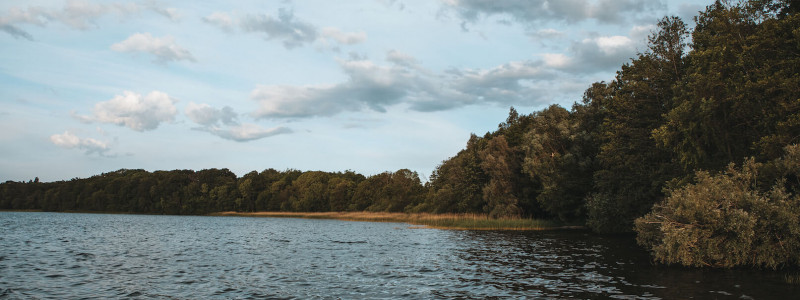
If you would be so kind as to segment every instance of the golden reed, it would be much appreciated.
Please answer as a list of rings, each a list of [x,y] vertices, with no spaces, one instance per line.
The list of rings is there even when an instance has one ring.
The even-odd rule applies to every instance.
[[[229,211],[209,214],[213,216],[273,217],[286,218],[333,219],[351,221],[384,222],[390,222],[407,223],[415,225],[425,225],[421,228],[455,229],[468,230],[543,230],[566,229],[581,229],[583,226],[566,226],[553,221],[523,218],[491,218],[484,214],[451,214],[408,213],[368,212],[235,212]]]

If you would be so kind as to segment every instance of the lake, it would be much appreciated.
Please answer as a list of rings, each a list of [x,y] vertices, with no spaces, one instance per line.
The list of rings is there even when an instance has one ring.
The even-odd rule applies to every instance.
[[[636,246],[631,237],[600,236],[580,231],[463,231],[428,229],[410,229],[408,224],[276,218],[130,215],[0,212],[0,298],[126,298],[141,299],[164,298],[190,299],[339,298],[345,299],[418,298],[509,298],[728,299],[783,299],[800,296],[800,285],[785,284],[784,273],[753,270],[709,270],[653,265],[646,253]]]

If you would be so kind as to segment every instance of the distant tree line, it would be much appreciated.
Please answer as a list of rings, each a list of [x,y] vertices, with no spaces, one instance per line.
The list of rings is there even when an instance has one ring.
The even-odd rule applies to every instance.
[[[662,262],[722,266],[748,264],[772,267],[800,262],[800,202],[799,159],[800,125],[800,5],[788,0],[754,0],[735,3],[716,1],[696,17],[696,25],[691,31],[679,17],[664,17],[649,37],[648,48],[620,68],[612,82],[595,82],[569,110],[556,105],[525,115],[513,109],[496,131],[470,137],[465,148],[438,166],[423,186],[417,173],[405,169],[366,177],[352,172],[337,173],[264,170],[237,177],[228,170],[166,171],[121,170],[85,179],[57,182],[0,183],[0,209],[85,210],[175,214],[199,214],[218,211],[375,211],[451,213],[484,213],[494,217],[532,217],[584,223],[595,231],[605,233],[638,231],[641,240]],[[780,261],[757,250],[755,244],[764,241],[793,255]],[[762,236],[735,243],[741,229]],[[732,250],[742,259],[725,261]],[[719,193],[739,189],[727,196]],[[713,248],[731,243],[729,248]],[[743,164],[739,170],[730,164]]]
[[[0,209],[39,209],[49,211],[89,211],[161,214],[203,214],[222,211],[299,211],[303,212],[332,211],[379,211],[402,212],[405,208],[419,203],[424,195],[423,188],[417,173],[404,169],[394,172],[386,172],[368,177],[350,171],[333,173],[316,171],[303,172],[295,170],[277,171],[270,168],[259,173],[254,171],[239,178],[227,169],[156,171],[122,169],[88,178],[45,183],[36,181],[26,183],[9,181],[0,185]]]

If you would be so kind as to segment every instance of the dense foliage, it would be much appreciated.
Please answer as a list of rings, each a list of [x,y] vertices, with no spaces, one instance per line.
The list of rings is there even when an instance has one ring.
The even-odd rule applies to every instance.
[[[239,177],[227,170],[165,171],[121,170],[89,178],[60,182],[7,182],[0,185],[0,209],[78,210],[178,214],[196,214],[219,211],[370,211],[460,213],[484,213],[494,217],[524,217],[547,218],[584,223],[597,232],[631,232],[636,222],[640,243],[651,249],[659,261],[699,265],[727,266],[745,264],[773,267],[798,261],[798,165],[778,167],[781,162],[797,160],[795,147],[784,157],[784,147],[800,143],[800,17],[797,13],[800,5],[788,0],[754,0],[732,4],[718,0],[699,14],[692,30],[678,17],[664,17],[650,36],[647,49],[622,66],[612,81],[594,83],[569,110],[555,105],[526,115],[511,108],[508,118],[493,132],[471,136],[463,150],[440,164],[423,186],[417,174],[406,169],[367,177],[351,172],[337,173],[264,170]],[[740,170],[726,166],[752,156]]]
[[[162,214],[203,214],[222,211],[299,211],[306,212],[329,211],[377,211],[400,212],[407,207],[418,203],[423,196],[423,188],[417,173],[404,169],[394,172],[386,172],[368,177],[350,171],[342,173],[331,173],[315,171],[303,172],[294,170],[278,171],[270,168],[259,173],[254,171],[239,178],[227,169],[211,169],[199,171],[183,170],[149,172],[142,170],[128,170],[124,169],[84,179],[46,183],[32,181],[27,183],[11,182],[0,184],[0,209],[38,209],[50,211],[94,211]]]
[[[800,146],[794,145],[786,148],[786,157],[761,164],[749,158],[739,170],[732,164],[723,172],[713,176],[703,170],[696,173],[696,183],[670,190],[668,198],[662,203],[657,204],[649,214],[636,220],[637,240],[639,244],[651,249],[656,260],[665,263],[679,263],[685,265],[727,267],[746,265],[774,268],[790,264],[800,264],[800,194],[796,193],[800,187],[797,177],[800,173]],[[787,182],[786,177],[791,177],[793,182]]]

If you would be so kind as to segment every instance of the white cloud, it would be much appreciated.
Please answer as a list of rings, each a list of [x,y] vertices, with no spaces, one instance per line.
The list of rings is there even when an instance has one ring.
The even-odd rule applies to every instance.
[[[111,49],[118,52],[142,52],[151,54],[155,56],[157,62],[164,63],[170,61],[177,61],[181,60],[196,61],[190,52],[182,47],[176,44],[174,38],[170,36],[166,36],[161,38],[154,37],[149,33],[137,33],[132,35],[123,41],[112,45]]]
[[[251,98],[259,103],[259,108],[252,116],[259,118],[302,118],[320,116],[331,116],[346,111],[359,111],[365,109],[384,112],[387,107],[406,102],[412,110],[423,111],[438,111],[478,103],[521,104],[532,104],[543,100],[544,93],[532,87],[531,81],[552,79],[542,62],[532,61],[515,61],[489,69],[454,69],[442,74],[436,74],[417,66],[415,58],[395,51],[389,51],[386,59],[394,66],[384,66],[362,59],[339,61],[341,69],[348,76],[348,80],[339,84],[325,85],[289,86],[259,85],[251,94]]]
[[[5,32],[16,38],[22,38],[30,40],[33,40],[33,36],[19,27],[22,24],[31,24],[40,26],[44,26],[47,21],[47,13],[42,8],[36,7],[30,7],[26,9],[15,7],[11,7],[4,15],[0,16],[0,30]]]
[[[234,20],[230,14],[222,12],[215,12],[210,15],[202,18],[203,21],[207,23],[217,27],[227,32],[232,32],[234,28],[235,24]]]
[[[296,18],[292,10],[280,9],[277,18],[267,14],[247,14],[243,16],[238,16],[223,12],[215,12],[202,18],[204,22],[232,34],[237,26],[242,32],[253,33],[264,33],[266,39],[280,41],[288,49],[296,48],[315,43],[319,43],[326,47],[333,42],[339,45],[351,45],[364,42],[368,37],[364,31],[354,32],[346,32],[334,27],[325,27],[320,29],[314,24]]]
[[[533,39],[549,39],[556,38],[564,36],[564,33],[558,30],[550,28],[545,28],[547,29],[542,29],[528,32],[527,35]]]
[[[105,143],[91,138],[81,138],[67,131],[62,134],[55,134],[50,136],[50,141],[54,144],[60,147],[70,149],[75,148],[85,150],[87,155],[88,154],[96,153],[102,155],[109,150],[109,146]]]
[[[584,42],[595,43],[601,52],[606,55],[613,55],[622,53],[623,54],[630,53],[630,51],[634,50],[633,43],[631,39],[625,36],[609,36],[605,37],[599,37],[594,39],[590,39],[584,40]]]
[[[597,37],[586,38],[578,42],[573,42],[568,51],[569,55],[560,53],[550,53],[540,54],[546,67],[557,70],[575,74],[588,74],[609,71],[617,68],[624,63],[637,55],[636,43],[631,38],[624,36],[601,36]]]
[[[210,133],[222,138],[238,142],[245,142],[259,139],[281,134],[292,133],[290,129],[284,127],[264,128],[254,124],[239,124],[236,119],[237,115],[231,107],[226,106],[221,109],[214,108],[206,104],[197,104],[189,102],[185,110],[185,114],[194,122],[202,126],[192,129]]]
[[[571,65],[571,59],[567,56],[561,53],[546,53],[541,55],[546,66],[558,69],[561,68],[565,68]]]
[[[592,20],[602,23],[608,23],[621,24],[629,22],[636,18],[663,8],[663,4],[658,0],[561,0],[557,1],[545,0],[498,0],[494,1],[474,0],[441,0],[445,8],[455,12],[465,23],[474,23],[481,19],[492,16],[509,17],[515,21],[534,27],[553,21],[558,22],[575,23]],[[466,25],[462,23],[462,29]]]
[[[329,38],[334,40],[343,45],[349,45],[356,44],[364,42],[367,38],[366,32],[344,32],[337,28],[330,27],[326,27],[322,29],[321,36],[324,38]]]
[[[394,50],[387,51],[385,59],[390,65],[383,65],[355,56],[348,60],[339,60],[339,66],[348,79],[339,83],[298,86],[276,85],[259,85],[251,93],[251,97],[259,106],[252,116],[258,118],[300,118],[332,116],[344,112],[371,110],[383,113],[389,107],[402,104],[415,111],[439,111],[477,104],[521,105],[528,106],[563,100],[556,97],[578,94],[581,87],[572,84],[587,74],[612,71],[636,55],[636,44],[629,36],[593,36],[573,43],[565,53],[541,53],[538,59],[512,61],[495,67],[482,69],[456,68],[441,72],[433,72],[424,68],[413,56]]]
[[[248,15],[240,21],[241,29],[247,32],[260,32],[266,34],[266,38],[270,40],[275,39],[281,40],[286,48],[290,49],[314,42],[318,37],[318,31],[316,27],[309,23],[296,19],[292,11],[290,10],[281,9],[277,19],[265,14],[261,15]]]
[[[576,62],[575,68],[579,68],[584,72],[590,72],[603,71],[619,67],[620,65],[636,55],[636,46],[630,38],[623,36],[600,36],[602,37],[588,38],[573,44],[571,51],[575,54]]]
[[[110,6],[92,3],[85,1],[68,1],[63,10],[54,14],[51,14],[51,18],[54,18],[72,28],[84,30],[90,28],[95,20],[104,15],[111,12],[115,12],[125,14],[131,12],[132,8],[134,12],[139,10],[135,7],[122,5]]]
[[[627,23],[631,21],[639,21],[637,20],[632,20],[648,13],[663,10],[666,6],[659,0],[598,0],[593,5],[589,4],[586,17],[596,19],[603,23]]]
[[[646,25],[638,25],[633,27],[630,31],[629,35],[634,42],[643,42],[647,41],[647,37],[651,34],[651,32],[657,29],[656,25],[650,24]]]
[[[156,129],[163,122],[169,122],[173,121],[177,111],[174,105],[176,101],[163,92],[153,91],[145,96],[129,91],[124,91],[122,95],[118,95],[108,101],[97,103],[94,108],[92,116],[76,116],[83,121],[107,123],[128,127],[136,131],[147,131]]]
[[[391,50],[387,52],[386,59],[389,62],[396,64],[396,65],[411,68],[419,68],[419,62],[412,56],[395,50]]]
[[[198,124],[206,126],[211,126],[220,123],[231,125],[237,124],[236,119],[237,115],[230,106],[226,106],[221,109],[217,109],[212,107],[207,104],[197,104],[190,102],[185,109],[185,114],[193,121]]]
[[[31,35],[18,26],[26,24],[45,26],[52,22],[57,22],[63,24],[72,29],[85,30],[98,27],[97,22],[100,18],[110,14],[115,14],[121,17],[125,17],[139,13],[144,10],[149,10],[175,21],[179,18],[178,9],[161,7],[155,2],[124,2],[107,4],[76,0],[65,1],[64,7],[58,8],[47,8],[35,6],[30,6],[26,8],[12,7],[4,15],[0,15],[0,30],[18,38],[34,39]]]
[[[240,125],[232,126],[225,128],[215,126],[199,128],[195,130],[205,131],[213,134],[225,139],[232,140],[238,142],[245,142],[273,136],[281,134],[285,134],[293,132],[288,128],[284,127],[264,128],[257,125],[248,123]]]
[[[337,114],[343,111],[357,111],[367,107],[373,110],[383,112],[386,106],[398,103],[411,92],[425,88],[420,86],[421,80],[413,74],[400,69],[376,65],[369,61],[363,60],[340,61],[340,65],[344,72],[349,76],[350,80],[344,83],[332,85],[294,86],[258,86],[251,94],[251,98],[259,102],[260,106],[253,116],[260,117],[273,117],[284,118],[322,116],[328,116]]]
[[[158,5],[155,1],[146,3],[146,7],[150,10],[171,20],[175,22],[180,21],[181,15],[176,8],[166,7],[162,7]]]
[[[553,79],[553,74],[545,68],[541,61],[525,60],[523,61],[514,61],[489,69],[458,69],[448,71],[449,78],[445,81],[449,95],[434,97],[413,104],[412,108],[422,111],[449,109],[475,103],[494,103],[503,104],[530,105],[545,100],[545,92],[533,86],[535,82],[545,82]]]

